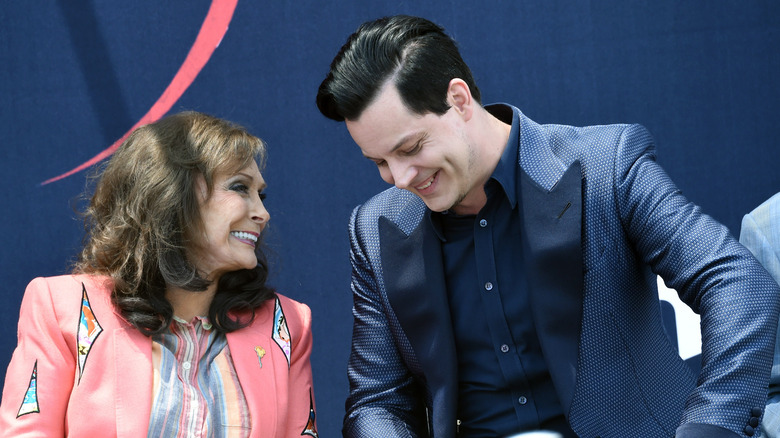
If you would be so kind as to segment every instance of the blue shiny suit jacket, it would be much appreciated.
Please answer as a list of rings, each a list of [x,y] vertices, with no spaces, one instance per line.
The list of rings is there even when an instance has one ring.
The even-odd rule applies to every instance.
[[[578,128],[536,124],[511,106],[497,106],[489,110],[519,126],[519,153],[518,189],[526,257],[524,265],[516,268],[529,279],[532,313],[547,364],[564,411],[575,433],[584,437],[750,436],[757,425],[765,402],[780,303],[778,286],[727,230],[686,200],[655,161],[655,148],[648,132],[638,124]],[[415,194],[391,187],[354,210],[350,224],[354,326],[348,373],[351,387],[343,431],[346,437],[452,437],[456,436],[457,363],[443,273],[441,248],[428,219],[430,212]],[[656,282],[657,273],[702,317],[702,370],[698,380],[676,353],[662,329]]]
[[[743,217],[740,235],[740,242],[750,250],[778,283],[780,283],[780,193],[779,192]],[[762,436],[769,438],[780,438],[780,335],[776,339],[774,358],[765,415],[762,425]]]

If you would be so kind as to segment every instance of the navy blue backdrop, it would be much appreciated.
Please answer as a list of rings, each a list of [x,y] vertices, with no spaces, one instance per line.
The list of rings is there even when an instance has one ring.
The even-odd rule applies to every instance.
[[[144,1],[28,0],[0,5],[0,182],[0,229],[0,333],[0,369],[5,369],[14,347],[18,308],[25,285],[32,277],[66,273],[82,239],[82,227],[71,207],[86,183],[84,170],[45,185],[41,183],[86,163],[116,142],[136,123],[167,111],[198,110],[238,122],[268,142],[269,156],[266,171],[274,282],[280,291],[311,306],[315,320],[313,362],[320,435],[338,437],[347,389],[346,369],[351,331],[347,222],[351,208],[385,187],[372,164],[362,157],[343,126],[320,117],[313,100],[316,90],[338,48],[361,22],[383,15],[403,13],[425,16],[439,23],[459,41],[465,60],[472,66],[485,102],[512,102],[537,122],[579,125],[630,122],[644,123],[655,136],[661,162],[687,196],[738,235],[741,216],[780,189],[780,153],[776,132],[780,108],[780,4],[775,1],[635,1],[494,0],[484,1],[422,0],[323,2],[308,0],[261,2],[242,0],[228,0]],[[210,14],[211,6],[228,12]]]

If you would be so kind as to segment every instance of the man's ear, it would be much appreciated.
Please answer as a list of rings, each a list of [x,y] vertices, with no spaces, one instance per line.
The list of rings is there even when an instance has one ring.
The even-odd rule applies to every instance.
[[[449,83],[447,94],[447,101],[453,109],[457,112],[467,121],[472,117],[474,109],[473,107],[474,101],[469,88],[465,81],[459,78],[453,78]]]

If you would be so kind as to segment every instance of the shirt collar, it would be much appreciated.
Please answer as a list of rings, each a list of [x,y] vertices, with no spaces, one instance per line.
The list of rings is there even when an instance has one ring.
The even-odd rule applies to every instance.
[[[211,330],[213,326],[212,325],[209,320],[207,316],[195,316],[192,321],[188,322],[181,318],[173,314],[172,320],[182,325],[196,325],[199,323],[201,324],[204,330]]]
[[[494,104],[485,107],[486,110],[504,123],[511,123],[511,129],[510,134],[500,159],[490,178],[500,184],[513,210],[517,204],[517,196],[516,192],[517,184],[520,126],[519,114],[512,107],[504,104]]]
[[[441,242],[447,242],[443,232],[443,227],[441,215],[443,214],[447,214],[447,212],[443,213],[433,212],[430,210],[427,211],[428,220],[430,220],[431,225],[434,232]]]

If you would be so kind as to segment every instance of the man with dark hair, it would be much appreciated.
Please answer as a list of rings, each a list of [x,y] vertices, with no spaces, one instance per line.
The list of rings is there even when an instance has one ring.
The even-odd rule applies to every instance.
[[[685,199],[657,164],[651,135],[639,124],[579,128],[536,124],[511,105],[481,105],[478,89],[453,40],[437,25],[419,17],[396,16],[365,23],[351,36],[333,61],[316,97],[319,109],[326,117],[343,122],[365,157],[375,162],[383,179],[394,186],[353,210],[350,225],[354,325],[349,374],[351,388],[343,430],[345,436],[378,437],[499,437],[532,430],[553,430],[567,437],[727,437],[754,436],[763,414],[778,316],[780,291],[769,275],[726,229]],[[699,379],[682,360],[662,329],[655,274],[659,274],[702,318],[702,367]]]

